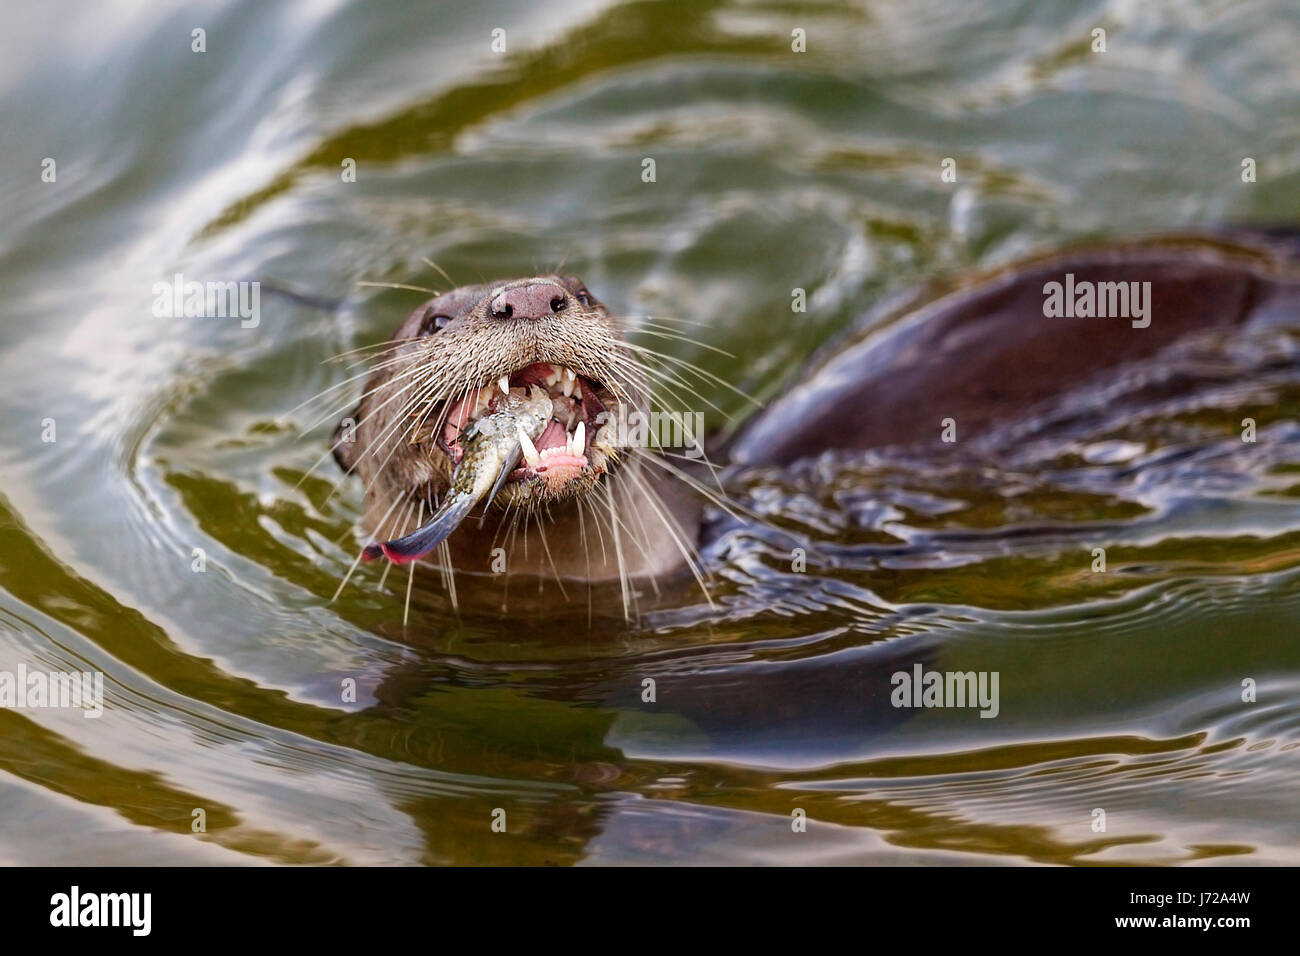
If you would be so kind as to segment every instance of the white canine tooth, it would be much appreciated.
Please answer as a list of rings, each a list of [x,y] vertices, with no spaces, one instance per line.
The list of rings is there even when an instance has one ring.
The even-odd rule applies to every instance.
[[[579,404],[582,400],[582,388],[580,383],[575,380],[572,396]]]
[[[572,454],[577,455],[583,455],[585,446],[585,423],[580,421],[569,440],[569,449]]]
[[[508,394],[509,392],[509,375],[504,375],[499,378],[497,384],[503,393]]]
[[[524,459],[530,467],[536,467],[540,462],[541,457],[536,447],[521,425],[517,424],[517,432],[522,447]]]

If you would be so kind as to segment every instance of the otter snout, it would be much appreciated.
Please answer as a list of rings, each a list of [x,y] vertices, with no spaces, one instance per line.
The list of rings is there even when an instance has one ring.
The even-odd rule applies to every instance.
[[[564,311],[570,305],[568,292],[561,286],[553,282],[539,280],[511,287],[496,294],[490,302],[491,317],[495,319],[513,318],[539,320]]]

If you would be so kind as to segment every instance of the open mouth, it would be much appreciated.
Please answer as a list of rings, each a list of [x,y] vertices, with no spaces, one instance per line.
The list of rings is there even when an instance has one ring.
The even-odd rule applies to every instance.
[[[448,401],[436,443],[451,459],[450,487],[428,521],[410,533],[388,541],[373,542],[364,548],[361,556],[368,561],[383,556],[400,565],[419,559],[447,540],[477,504],[490,505],[509,482],[533,492],[557,495],[571,482],[581,479],[591,483],[605,470],[608,453],[597,430],[604,427],[609,394],[601,384],[560,365],[535,362]]]
[[[467,391],[449,402],[437,444],[450,458],[454,469],[465,455],[460,439],[479,418],[497,411],[508,393],[517,390],[525,394],[532,386],[543,389],[552,401],[552,419],[532,443],[525,439],[521,463],[505,478],[508,483],[534,478],[541,479],[554,492],[590,467],[591,447],[598,429],[602,426],[611,396],[602,384],[559,365],[539,361],[502,376],[492,384]]]

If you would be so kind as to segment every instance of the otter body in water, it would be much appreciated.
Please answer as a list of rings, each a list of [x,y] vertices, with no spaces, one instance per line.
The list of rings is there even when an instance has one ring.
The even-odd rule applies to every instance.
[[[366,486],[366,528],[381,545],[428,526],[444,507],[437,534],[443,567],[595,582],[627,582],[697,565],[703,483],[649,449],[621,442],[614,422],[629,411],[644,413],[661,372],[648,368],[612,316],[575,277],[550,275],[460,288],[435,298],[411,314],[380,353],[360,404],[334,435],[335,457]],[[943,421],[962,429],[964,449],[981,451],[981,438],[1010,421],[1034,425],[1056,421],[1072,395],[1102,389],[1117,371],[1154,358],[1196,334],[1222,335],[1247,324],[1300,322],[1300,276],[1280,247],[1184,240],[1123,244],[1044,257],[988,275],[897,315],[873,318],[859,335],[801,373],[797,386],[748,422],[724,452],[737,464],[780,466],[833,449],[862,450],[883,446],[933,444],[938,455]],[[493,498],[461,521],[447,521],[444,506],[476,421],[498,413],[508,400],[544,393],[554,411],[535,441],[525,435]],[[1062,288],[1090,290],[1092,306],[1053,310],[1047,303]]]

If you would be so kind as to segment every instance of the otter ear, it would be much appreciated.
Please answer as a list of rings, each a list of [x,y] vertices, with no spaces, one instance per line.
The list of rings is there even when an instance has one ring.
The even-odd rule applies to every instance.
[[[340,421],[333,434],[331,441],[333,457],[344,472],[349,473],[353,470],[356,462],[356,433],[360,417],[360,403],[356,408]]]

